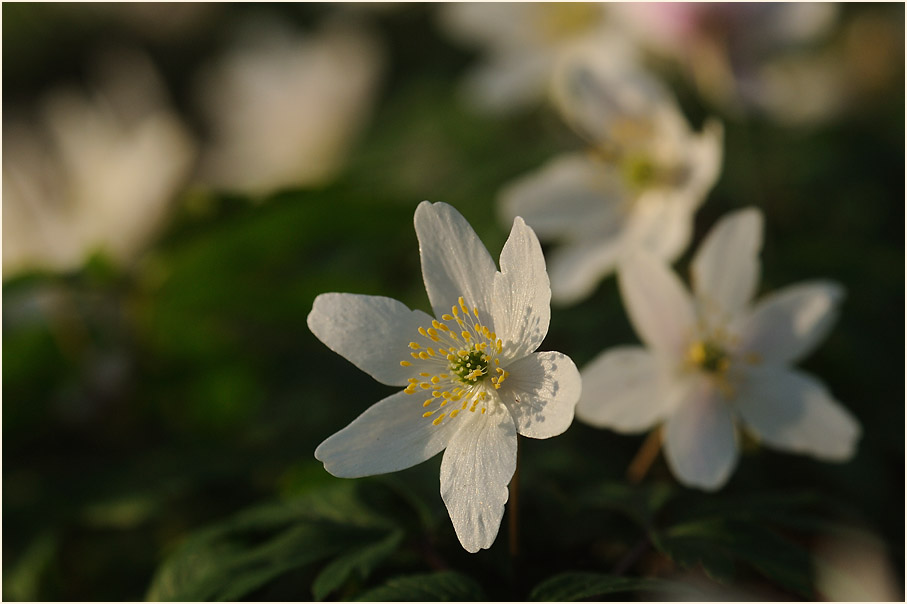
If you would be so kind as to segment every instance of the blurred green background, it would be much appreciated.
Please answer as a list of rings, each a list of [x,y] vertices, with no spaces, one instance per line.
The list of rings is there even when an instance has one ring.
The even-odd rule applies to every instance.
[[[874,101],[815,127],[784,127],[759,114],[737,118],[705,103],[682,77],[665,74],[695,128],[709,115],[722,116],[726,129],[724,174],[696,217],[695,245],[721,215],[754,204],[766,213],[762,292],[810,278],[834,278],[848,290],[840,321],[823,346],[803,363],[861,420],[865,431],[855,460],[841,466],[749,447],[728,486],[713,496],[679,488],[660,458],[640,487],[629,487],[623,474],[643,439],[575,425],[555,440],[521,442],[522,555],[516,568],[508,562],[506,518],[493,549],[470,556],[458,544],[438,492],[439,458],[391,476],[349,482],[331,477],[312,456],[316,445],[394,389],[378,384],[316,340],[304,322],[316,294],[337,291],[389,296],[428,311],[411,214],[422,199],[450,202],[469,220],[496,259],[509,229],[497,221],[493,199],[502,185],[576,144],[574,136],[543,103],[518,114],[496,117],[471,112],[457,92],[461,76],[480,56],[441,34],[433,6],[416,4],[357,12],[385,46],[386,64],[373,112],[336,178],[323,186],[277,191],[262,201],[193,186],[180,194],[173,217],[139,264],[125,272],[100,254],[70,274],[31,271],[3,283],[3,599],[47,600],[395,598],[526,599],[543,580],[565,572],[608,573],[627,560],[627,578],[672,578],[685,568],[699,589],[767,598],[822,599],[813,582],[816,545],[830,534],[878,543],[902,598],[904,558],[904,92],[903,65]],[[3,3],[4,109],[27,107],[54,82],[81,80],[92,53],[108,45],[136,45],[152,57],[192,130],[203,129],[193,115],[190,90],[197,67],[226,46],[229,27],[263,11],[307,30],[340,8],[332,5],[212,5],[186,34],[163,37],[98,6]],[[567,352],[580,367],[606,347],[637,341],[610,278],[583,304],[553,311],[550,332],[541,349]],[[903,29],[903,5],[842,7],[842,19],[879,10]],[[428,574],[433,577],[410,585],[397,577]],[[685,275],[689,252],[678,265]]]

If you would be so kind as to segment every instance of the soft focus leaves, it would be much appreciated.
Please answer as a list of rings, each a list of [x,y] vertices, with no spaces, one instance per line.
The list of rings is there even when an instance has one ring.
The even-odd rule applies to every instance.
[[[468,576],[455,572],[448,571],[429,574],[404,576],[392,579],[383,585],[361,594],[357,601],[484,601],[485,597],[480,586]]]
[[[586,600],[619,593],[634,592],[661,592],[670,596],[689,595],[694,592],[686,585],[663,580],[633,578],[591,573],[572,572],[554,576],[540,583],[530,594],[530,601],[550,602]]]

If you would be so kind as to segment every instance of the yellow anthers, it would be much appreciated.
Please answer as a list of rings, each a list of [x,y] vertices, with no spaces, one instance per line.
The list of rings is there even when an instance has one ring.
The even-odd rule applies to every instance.
[[[454,317],[457,317],[459,314],[459,308],[456,306],[452,306],[452,313]]]
[[[479,317],[478,308],[476,307],[473,308],[473,313],[476,318],[478,318]]]
[[[403,391],[407,394],[411,394],[415,393],[416,384],[411,384]]]
[[[471,339],[471,335],[465,330],[464,329],[461,333],[461,335],[466,341],[470,341]]]
[[[428,334],[425,329],[426,328],[420,327],[419,326],[418,331],[423,337],[428,337]]]
[[[486,413],[486,408],[483,407],[481,410],[481,413],[484,414]]]
[[[450,392],[445,391],[442,393],[442,397],[445,399],[450,399],[452,396]]]
[[[415,359],[419,359],[419,353],[413,352],[411,352],[410,355]]]
[[[438,376],[442,379],[446,379],[450,377],[449,376],[448,374],[440,374],[440,376]]]
[[[432,327],[427,330],[429,337],[438,337],[438,332],[436,328]]]
[[[431,375],[431,374],[426,372],[422,372],[418,374],[423,377],[430,377]],[[411,378],[411,381],[415,381],[418,382],[418,380],[414,378]]]
[[[443,314],[442,316],[442,320],[446,321],[450,321],[454,320],[454,317],[452,315],[448,314]]]
[[[404,367],[408,367],[411,366],[411,363],[407,361],[400,361],[400,365]]]
[[[437,390],[436,390],[432,392],[432,396],[435,398],[437,398],[441,397],[441,391]]]
[[[433,401],[433,399],[428,399],[424,401],[422,406],[424,407],[428,407]]]
[[[430,358],[430,356],[426,351],[422,351],[418,353],[418,357],[423,360],[426,360]]]
[[[418,343],[414,342],[410,342],[409,345],[410,348],[415,350],[420,348],[420,346]]]
[[[430,380],[433,384],[438,384],[440,381],[440,377],[436,376],[432,376]]]
[[[448,354],[446,358],[447,358],[448,361],[453,362],[457,360],[457,357],[453,354]]]
[[[428,383],[421,383],[420,386],[423,389],[428,390],[432,388],[432,385]]]
[[[446,325],[442,324],[441,323],[439,329],[445,332],[449,332],[450,330]]]
[[[454,409],[456,410],[451,411],[449,415],[450,418],[455,418],[460,411],[459,409]]]
[[[429,411],[422,414],[423,419],[424,418],[427,418],[434,414],[436,412],[434,411]]]
[[[461,295],[458,299],[458,301],[459,305],[462,311],[467,314],[469,313],[469,308],[466,306],[464,298]]]
[[[439,425],[443,420],[446,415],[447,414],[443,413],[435,419],[432,423],[434,424],[432,425]]]
[[[427,348],[426,351],[430,356],[435,356],[435,350],[432,348]]]

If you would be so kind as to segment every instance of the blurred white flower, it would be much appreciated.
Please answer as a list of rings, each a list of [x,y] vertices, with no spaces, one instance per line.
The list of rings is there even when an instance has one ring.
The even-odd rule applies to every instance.
[[[706,98],[728,110],[736,111],[756,105],[759,84],[758,73],[766,60],[799,55],[804,47],[819,41],[828,34],[837,21],[839,9],[836,4],[818,2],[780,3],[615,3],[611,12],[613,20],[640,46],[679,64]],[[807,99],[810,104],[820,99]]]
[[[162,85],[146,57],[120,54],[103,63],[101,84],[91,97],[74,90],[59,90],[41,101],[38,127],[14,118],[3,124],[3,278],[27,269],[74,270],[92,254],[100,251],[122,266],[132,261],[160,228],[174,198],[187,179],[195,156],[193,143],[181,122],[166,104]]]
[[[723,130],[720,123],[709,120],[700,134],[692,132],[671,94],[645,72],[599,45],[579,48],[567,55],[554,76],[554,99],[568,122],[594,146],[587,152],[570,153],[554,158],[548,164],[508,185],[499,195],[500,213],[507,220],[519,214],[543,238],[562,244],[548,257],[554,302],[571,304],[589,295],[599,281],[612,272],[621,256],[643,248],[661,259],[673,261],[687,248],[691,235],[693,216],[718,178],[722,157]]]
[[[559,2],[510,2],[506,3],[454,2],[442,4],[439,12],[440,24],[453,38],[483,50],[487,55],[482,63],[468,74],[464,86],[464,94],[478,109],[493,112],[509,111],[542,99],[548,90],[551,73],[560,53],[574,45],[593,39],[605,42],[617,36],[609,28],[605,17],[607,3]]]
[[[606,350],[583,369],[584,392],[575,412],[583,422],[624,432],[641,432],[663,423],[664,450],[669,467],[682,484],[707,490],[719,489],[729,479],[738,459],[737,422],[768,446],[831,461],[845,461],[854,455],[861,425],[815,377],[789,367],[814,349],[832,327],[843,292],[836,283],[817,281],[789,286],[752,304],[760,273],[759,253],[762,245],[762,215],[757,209],[743,209],[722,219],[706,237],[691,263],[693,296],[663,262],[642,251],[622,261],[618,281],[631,322],[647,347],[625,346]]]
[[[881,9],[862,13],[848,20],[841,29],[841,33],[821,48],[795,53],[787,53],[759,64],[747,89],[747,98],[757,107],[779,121],[791,125],[809,125],[822,123],[853,110],[864,112],[868,104],[877,99],[892,86],[901,87],[898,77],[903,75],[904,26]]]
[[[383,62],[382,49],[373,38],[360,30],[337,26],[309,35],[298,35],[275,23],[261,23],[246,32],[244,39],[200,76],[200,103],[210,124],[212,140],[203,158],[202,179],[214,186],[261,196],[281,188],[322,184],[334,177],[341,167],[353,139],[364,125],[372,106]]]
[[[903,584],[898,581],[892,562],[892,557],[883,540],[864,527],[855,530],[841,531],[834,535],[823,535],[814,546],[812,560],[814,568],[816,591],[821,599],[827,601],[854,602],[896,602],[903,598]]]
[[[451,205],[422,202],[414,213],[424,282],[436,319],[390,298],[336,293],[317,296],[307,322],[311,330],[327,346],[382,383],[406,388],[376,403],[346,427],[319,445],[314,454],[334,476],[353,478],[396,471],[418,464],[446,449],[441,466],[441,493],[462,546],[471,553],[491,546],[497,534],[516,465],[517,435],[545,439],[562,433],[570,426],[581,386],[578,371],[568,356],[555,352],[534,353],[548,332],[550,292],[541,248],[532,230],[518,217],[500,255],[500,271],[470,225]]]

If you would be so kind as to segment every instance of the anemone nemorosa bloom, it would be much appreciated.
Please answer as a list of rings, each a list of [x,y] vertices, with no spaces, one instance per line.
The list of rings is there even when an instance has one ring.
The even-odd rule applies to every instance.
[[[307,321],[311,331],[327,346],[382,383],[405,388],[376,403],[347,426],[319,445],[314,454],[334,476],[352,478],[403,470],[428,459],[445,449],[440,472],[441,494],[461,544],[469,553],[490,547],[496,537],[509,493],[507,487],[516,468],[517,434],[533,438],[548,438],[565,432],[572,421],[581,386],[579,374],[570,358],[558,352],[534,352],[547,334],[550,316],[550,289],[542,252],[535,233],[518,217],[500,255],[500,271],[468,222],[450,204],[422,202],[416,209],[414,220],[419,243],[424,283],[435,317],[385,297],[328,292],[317,297]]]
[[[589,145],[586,151],[567,152],[549,160],[546,164],[508,184],[499,194],[498,204],[501,215],[508,220],[521,215],[542,239],[558,244],[548,257],[554,303],[571,305],[589,296],[601,280],[615,271],[621,257],[642,249],[659,258],[674,262],[690,243],[694,216],[719,176],[722,160],[723,128],[719,122],[709,119],[699,133],[693,131],[673,96],[664,85],[624,55],[599,44],[585,45],[565,54],[554,73],[553,97],[565,120]]]
[[[585,389],[576,410],[578,419],[590,424],[632,434],[663,424],[663,448],[669,467],[682,484],[707,490],[719,489],[729,479],[738,459],[738,424],[767,446],[828,461],[844,461],[853,456],[861,430],[859,423],[816,378],[790,366],[813,350],[832,327],[843,292],[838,284],[822,280],[791,285],[751,303],[759,281],[763,215],[753,208],[740,210],[720,220],[703,242],[692,261],[692,296],[666,264],[643,251],[625,259],[618,270],[619,287],[631,321],[647,348],[626,345],[605,351],[582,370]]]

